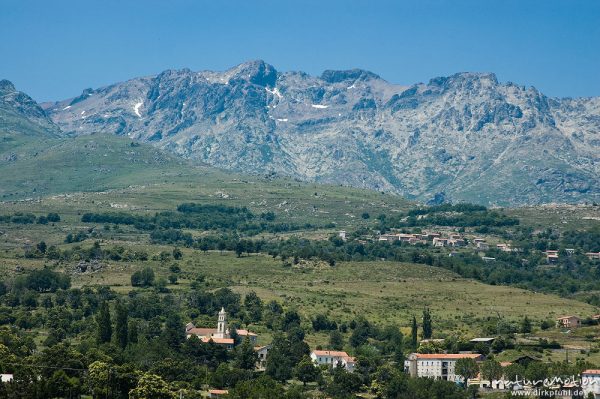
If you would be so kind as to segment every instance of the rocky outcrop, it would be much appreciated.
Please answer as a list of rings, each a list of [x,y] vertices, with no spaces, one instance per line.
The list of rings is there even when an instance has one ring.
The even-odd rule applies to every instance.
[[[22,134],[34,135],[39,134],[46,136],[55,136],[60,133],[60,129],[52,122],[44,110],[30,97],[24,93],[17,90],[13,84],[7,80],[0,80],[0,132],[18,132]]]

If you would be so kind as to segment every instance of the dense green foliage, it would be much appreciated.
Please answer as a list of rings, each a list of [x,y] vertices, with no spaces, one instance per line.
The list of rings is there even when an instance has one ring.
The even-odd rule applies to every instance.
[[[18,212],[11,215],[0,215],[0,223],[28,224],[35,224],[33,223],[42,224],[54,223],[60,221],[60,216],[56,213],[50,213],[46,215],[41,215],[37,217],[33,214],[29,213]]]
[[[596,226],[595,228],[584,231],[567,231],[563,234],[562,241],[565,247],[569,247],[580,248],[587,252],[600,252],[600,226]]]
[[[420,227],[453,226],[460,228],[470,227],[482,233],[497,229],[500,235],[518,242],[520,252],[502,252],[493,248],[485,251],[485,256],[495,260],[490,262],[472,252],[461,252],[452,257],[423,245],[414,246],[399,242],[391,243],[374,241],[362,242],[357,234],[347,242],[337,237],[325,241],[294,238],[278,241],[253,240],[244,238],[241,234],[250,236],[260,232],[284,231],[312,227],[273,224],[275,214],[263,214],[258,218],[245,208],[230,207],[221,205],[202,205],[187,203],[179,205],[178,212],[162,212],[150,217],[133,215],[124,213],[83,215],[82,222],[93,222],[130,224],[140,229],[152,229],[150,239],[157,243],[183,245],[202,250],[234,251],[238,254],[263,252],[284,259],[292,259],[295,264],[300,259],[320,259],[333,266],[340,261],[361,261],[382,259],[425,264],[445,268],[465,277],[496,285],[514,285],[524,288],[570,295],[576,292],[600,290],[600,269],[597,262],[590,261],[582,253],[588,251],[600,251],[600,230],[584,231],[567,231],[560,235],[548,231],[534,234],[531,230],[520,228],[518,219],[508,217],[499,211],[491,211],[482,206],[469,204],[443,205],[409,210],[405,213],[392,216],[381,215],[375,223],[381,231],[397,228],[412,229],[418,233]],[[546,261],[539,251],[571,247],[578,250],[576,256],[562,256],[558,267],[553,268],[536,267]],[[219,235],[205,235],[196,239],[181,228],[208,230],[220,229]],[[74,242],[86,237],[84,233],[80,232],[72,238]],[[510,232],[503,229],[512,228]]]
[[[233,207],[222,205],[204,205],[192,203],[187,203],[177,206],[177,212],[168,211],[156,213],[151,216],[137,215],[123,212],[111,213],[87,213],[82,216],[82,222],[91,223],[107,223],[127,225],[131,225],[140,230],[151,230],[157,239],[164,239],[175,229],[224,230],[235,230],[248,235],[254,235],[263,232],[275,233],[303,229],[312,229],[316,227],[309,223],[299,225],[287,223],[275,223],[276,218],[274,213],[270,212],[255,215],[246,208]],[[172,240],[185,241],[185,236],[178,236],[174,238],[166,238]]]
[[[399,214],[394,216],[384,215],[380,215],[378,218],[380,222],[380,230],[385,231],[391,228],[396,228],[422,226],[452,226],[463,227],[486,226],[500,227],[501,226],[513,226],[519,224],[519,219],[508,217],[500,212],[488,210],[485,206],[466,204],[443,204],[441,205],[409,210],[406,214]]]

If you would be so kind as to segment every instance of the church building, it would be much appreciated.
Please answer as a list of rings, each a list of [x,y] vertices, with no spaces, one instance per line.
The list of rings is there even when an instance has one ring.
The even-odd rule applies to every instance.
[[[225,310],[223,307],[218,315],[217,328],[198,328],[191,322],[186,325],[186,338],[189,338],[193,335],[197,336],[202,342],[207,343],[211,341],[218,345],[222,345],[230,349],[234,347],[234,340],[231,336],[227,321],[227,315]],[[235,331],[241,339],[249,338],[251,343],[254,345],[257,340],[257,335],[247,330],[239,329]]]

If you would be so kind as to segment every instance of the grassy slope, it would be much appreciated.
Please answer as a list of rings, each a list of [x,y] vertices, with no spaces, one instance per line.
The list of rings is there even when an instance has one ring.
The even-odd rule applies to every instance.
[[[470,337],[480,334],[480,329],[486,318],[500,316],[516,321],[528,314],[534,321],[552,318],[565,313],[588,315],[595,312],[593,307],[580,302],[503,286],[488,286],[471,280],[467,280],[445,270],[427,266],[392,262],[360,262],[340,263],[332,268],[321,263],[303,263],[298,267],[283,267],[281,261],[257,254],[240,258],[231,253],[210,252],[206,254],[184,248],[184,259],[179,262],[183,270],[182,278],[178,285],[170,286],[175,291],[187,291],[191,280],[199,274],[205,275],[212,288],[227,286],[241,293],[256,291],[263,300],[275,299],[295,308],[308,319],[318,313],[330,314],[334,319],[348,321],[362,314],[373,322],[398,324],[407,330],[410,317],[414,314],[418,315],[424,307],[430,307],[434,315],[436,333],[458,333]],[[44,238],[48,244],[57,244],[64,248],[70,245],[61,242],[66,232],[71,231],[78,225],[75,221],[66,222],[45,226],[36,225],[30,226],[1,225],[3,234],[0,240],[0,273],[12,275],[17,265],[27,268],[43,267],[44,260],[22,259],[21,254],[26,238],[34,242]],[[144,266],[152,266],[160,276],[168,276],[170,261],[166,265],[154,260],[142,263],[109,262],[106,269],[93,274],[73,275],[74,286],[105,284],[124,294],[131,290],[130,274]],[[144,235],[132,234],[131,230],[103,232],[103,245],[123,245],[132,250],[142,249],[152,255],[171,248],[166,246],[148,245]],[[308,340],[314,344],[325,344],[328,338],[323,334],[312,334]],[[73,261],[57,267],[69,272],[77,262]],[[92,244],[88,241],[82,245]]]
[[[520,219],[522,225],[531,227],[536,230],[544,230],[548,228],[559,230],[569,230],[588,229],[600,225],[600,206],[584,205],[562,205],[550,205],[534,207],[510,208],[505,209],[506,213]]]
[[[0,194],[5,202],[0,203],[0,213],[24,211],[40,214],[55,211],[61,214],[63,221],[54,226],[34,226],[0,225],[0,271],[12,275],[17,265],[27,268],[43,266],[44,261],[22,259],[22,248],[27,241],[62,245],[65,234],[84,227],[79,221],[81,213],[87,211],[125,210],[142,213],[174,208],[179,203],[192,201],[208,203],[217,202],[248,206],[257,212],[274,210],[281,220],[318,223],[335,222],[341,227],[352,229],[364,222],[359,215],[365,211],[373,215],[395,212],[408,208],[408,203],[400,198],[363,190],[303,183],[287,179],[269,179],[225,173],[212,168],[194,167],[165,155],[148,146],[131,147],[128,139],[111,136],[96,135],[62,140],[43,138],[32,140],[17,136],[0,149],[0,153],[17,153],[17,161],[0,161]],[[527,314],[539,320],[565,313],[587,315],[595,312],[592,307],[579,302],[507,287],[495,287],[463,279],[444,270],[424,266],[386,262],[340,263],[334,269],[317,263],[298,268],[284,268],[279,260],[260,255],[238,258],[231,254],[200,253],[187,250],[181,264],[188,279],[199,273],[206,275],[213,286],[229,286],[241,293],[254,290],[265,300],[275,298],[297,308],[307,318],[320,311],[348,321],[360,314],[379,323],[398,323],[406,328],[412,314],[417,314],[427,305],[433,310],[437,332],[461,332],[469,336],[476,335],[483,319],[500,315],[515,320]],[[109,262],[107,269],[94,274],[73,276],[75,285],[92,284],[109,284],[122,293],[130,291],[129,275],[143,264]],[[153,254],[169,248],[149,245],[145,236],[124,228],[106,235],[103,245],[111,243],[142,248]],[[314,344],[327,342],[325,334],[312,334],[308,340]],[[150,261],[163,277],[168,274],[166,266]],[[190,282],[184,278],[173,290],[185,290]],[[328,231],[300,233],[325,236]],[[74,264],[58,266],[69,271]]]
[[[47,207],[62,207],[63,203],[69,203],[69,209],[92,210],[103,208],[111,209],[110,203],[141,211],[171,209],[183,201],[212,202],[226,202],[230,204],[247,206],[258,212],[273,210],[288,219],[323,224],[323,220],[354,222],[365,211],[374,215],[406,209],[409,203],[399,197],[369,191],[330,185],[318,185],[280,178],[270,179],[259,176],[246,176],[223,172],[217,169],[192,165],[169,156],[150,146],[144,145],[132,147],[129,139],[103,135],[84,136],[72,139],[46,139],[26,140],[19,136],[12,135],[20,144],[5,152],[16,153],[17,161],[0,161],[0,197],[4,202],[1,206],[6,209],[19,207],[13,201],[26,199],[43,201],[37,204],[43,212]],[[56,198],[48,195],[70,193]]]

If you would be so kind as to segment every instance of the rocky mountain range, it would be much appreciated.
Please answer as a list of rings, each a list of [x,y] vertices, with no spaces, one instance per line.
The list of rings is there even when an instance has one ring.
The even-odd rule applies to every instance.
[[[391,84],[372,72],[362,70],[326,71],[318,77],[299,72],[280,72],[262,60],[241,64],[224,72],[180,70],[167,70],[155,76],[138,78],[97,89],[86,89],[79,97],[41,105],[64,135],[85,135],[97,132],[109,132],[152,144],[186,158],[222,168],[250,173],[274,173],[292,176],[304,180],[348,185],[401,194],[407,198],[433,202],[466,201],[495,205],[516,205],[555,202],[597,201],[600,197],[600,98],[549,98],[534,88],[499,82],[493,73],[460,73],[408,86]]]

